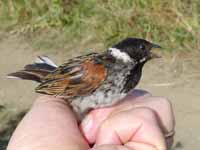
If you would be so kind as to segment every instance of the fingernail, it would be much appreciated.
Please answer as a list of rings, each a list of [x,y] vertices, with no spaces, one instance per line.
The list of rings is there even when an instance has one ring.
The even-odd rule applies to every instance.
[[[83,121],[81,125],[82,127],[82,129],[85,135],[87,135],[90,131],[91,133],[91,130],[93,126],[93,119],[92,115],[90,115],[86,116],[86,117]]]

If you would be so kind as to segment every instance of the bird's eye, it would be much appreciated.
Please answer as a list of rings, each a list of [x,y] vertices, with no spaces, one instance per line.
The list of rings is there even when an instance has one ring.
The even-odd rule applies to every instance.
[[[139,48],[139,49],[144,50],[145,50],[145,46],[144,45],[140,45]]]

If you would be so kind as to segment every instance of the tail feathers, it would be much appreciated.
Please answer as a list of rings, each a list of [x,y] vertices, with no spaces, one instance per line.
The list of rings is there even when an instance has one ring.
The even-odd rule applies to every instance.
[[[22,70],[20,71],[8,74],[7,77],[10,78],[18,78],[26,80],[31,80],[39,82],[42,82],[43,77],[47,75],[47,72],[32,70]]]
[[[49,64],[41,63],[36,63],[32,64],[29,64],[24,67],[25,70],[40,70],[50,72],[55,70],[56,68],[56,67],[48,65]]]
[[[48,57],[44,56],[40,56],[36,59],[35,63],[27,65],[24,68],[24,70],[16,71],[18,72],[11,73],[6,76],[9,78],[18,78],[26,80],[31,80],[39,82],[42,82],[43,78],[48,74],[56,69],[57,67]]]
[[[35,61],[36,64],[48,64],[50,66],[57,68],[58,66],[46,56],[38,56]]]

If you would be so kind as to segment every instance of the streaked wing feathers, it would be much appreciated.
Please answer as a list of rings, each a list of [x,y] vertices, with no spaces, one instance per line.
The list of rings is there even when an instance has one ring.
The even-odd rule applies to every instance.
[[[56,69],[56,70],[45,77],[43,83],[39,85],[36,89],[36,92],[52,95],[55,95],[60,96],[66,98],[71,98],[73,97],[86,95],[91,93],[100,86],[103,81],[105,80],[106,76],[106,69],[105,69],[103,64],[96,64],[93,58],[94,55],[90,54],[92,55],[81,56],[83,57],[78,57],[74,59],[69,61],[69,62],[64,64]]]

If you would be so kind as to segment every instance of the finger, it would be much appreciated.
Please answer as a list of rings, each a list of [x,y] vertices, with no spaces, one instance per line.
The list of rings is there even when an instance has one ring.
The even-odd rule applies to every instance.
[[[142,98],[132,99],[132,97],[126,97],[124,102],[119,105],[117,105],[113,113],[117,113],[123,110],[126,110],[136,108],[145,107],[150,108],[155,111],[156,115],[161,126],[164,132],[167,134],[170,132],[174,131],[175,123],[174,115],[171,103],[170,102],[170,101],[165,98],[161,97],[157,97],[147,96],[149,97]]]
[[[90,150],[135,150],[137,149],[132,149],[131,147],[119,145],[99,145],[101,146],[96,146]]]
[[[158,123],[155,115],[153,111],[147,108],[137,108],[139,109],[135,109],[127,111],[121,112],[110,117],[106,120],[104,121],[99,130],[97,136],[96,141],[96,145],[109,144],[125,144],[131,141],[133,141],[133,146],[134,144],[135,143],[140,143],[144,145],[148,145],[145,147],[149,147],[153,149],[164,150],[166,149],[166,146],[164,137]]]
[[[151,109],[154,110],[155,113],[157,117],[157,119],[163,132],[165,136],[166,142],[168,147],[171,147],[173,143],[173,139],[175,132],[175,119],[172,106],[169,100],[165,98],[161,97],[157,97],[147,96],[145,98],[141,98],[133,99],[133,101],[131,97],[126,97],[124,103],[120,104],[122,105],[117,105],[117,107],[115,109],[114,113],[117,113],[123,110],[126,110],[136,108],[146,107]]]
[[[90,144],[94,143],[96,139],[96,135],[99,128],[99,127],[104,120],[109,116],[113,109],[113,107],[109,107],[111,108],[105,108],[97,109],[92,111],[85,117],[80,126],[81,130],[82,130],[83,134],[87,140]]]
[[[159,150],[157,148],[151,145],[143,143],[133,142],[134,141],[130,142],[129,142],[124,145],[128,147],[129,147],[135,150]]]
[[[50,96],[43,96],[38,98],[32,108],[23,119],[15,131],[8,145],[8,150],[14,150],[19,149],[17,150],[25,149],[38,150],[42,150],[46,149],[51,150],[60,149],[58,150],[75,149],[85,150],[89,148],[87,144],[82,137],[79,131],[76,120],[73,114],[70,109],[64,101]]]

